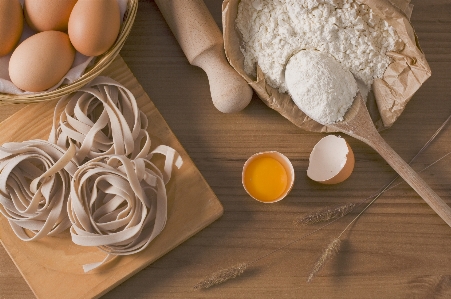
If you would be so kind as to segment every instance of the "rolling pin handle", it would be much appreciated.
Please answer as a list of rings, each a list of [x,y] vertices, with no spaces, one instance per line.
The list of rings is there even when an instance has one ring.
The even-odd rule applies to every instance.
[[[199,67],[203,69],[207,75],[209,83],[212,100],[215,107],[220,111],[224,113],[232,113],[241,111],[249,104],[252,98],[253,91],[247,83],[230,65],[226,59],[222,45],[216,45],[203,52],[193,59],[191,64]]]
[[[203,69],[207,74],[210,87],[211,96],[214,106],[220,111],[224,113],[230,113],[237,112],[245,108],[251,101],[253,92],[251,88],[248,84],[230,65],[225,57],[223,37],[220,30],[203,0],[155,0],[166,21],[174,34],[190,64],[197,66]]]

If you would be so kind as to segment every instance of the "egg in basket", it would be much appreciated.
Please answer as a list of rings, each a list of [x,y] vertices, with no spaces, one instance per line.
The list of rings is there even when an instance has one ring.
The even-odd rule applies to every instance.
[[[28,103],[52,100],[77,90],[99,75],[114,59],[119,53],[132,27],[138,9],[138,0],[70,0],[58,2],[50,0],[0,0],[0,39],[10,41],[0,44],[0,104],[15,103]]]

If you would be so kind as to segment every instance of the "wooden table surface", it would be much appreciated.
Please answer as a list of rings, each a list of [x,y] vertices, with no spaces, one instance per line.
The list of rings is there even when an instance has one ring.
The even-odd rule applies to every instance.
[[[193,291],[193,286],[201,279],[215,271],[242,262],[249,262],[318,228],[314,226],[297,227],[292,222],[301,216],[327,206],[352,202],[357,203],[374,194],[395,176],[394,171],[371,148],[346,136],[356,156],[356,165],[352,176],[342,184],[331,186],[320,185],[307,179],[306,172],[310,150],[324,135],[302,131],[262,103],[256,96],[245,110],[236,114],[222,114],[212,106],[206,74],[200,69],[189,65],[154,2],[141,2],[134,26],[121,55],[129,66],[224,206],[224,215],[214,223],[109,293],[103,298],[451,298],[451,230],[410,187],[403,183],[383,194],[359,219],[344,236],[339,254],[331,260],[310,284],[306,280],[316,260],[330,241],[339,234],[361,209],[356,210],[328,227],[257,262],[240,277],[208,290]],[[406,161],[411,159],[451,113],[451,0],[412,0],[414,7],[412,22],[432,70],[432,76],[418,91],[394,126],[381,134]],[[250,155],[265,150],[279,150],[293,162],[296,174],[295,185],[288,197],[276,204],[257,203],[247,195],[241,185],[241,166]],[[4,249],[0,247],[0,299],[33,298],[32,293]],[[447,203],[451,205],[451,158],[446,158],[420,174]],[[451,125],[448,125],[435,141],[413,164],[414,169],[420,170],[451,151]],[[221,0],[205,0],[219,26],[221,21]],[[0,106],[0,121],[19,110],[22,106]]]

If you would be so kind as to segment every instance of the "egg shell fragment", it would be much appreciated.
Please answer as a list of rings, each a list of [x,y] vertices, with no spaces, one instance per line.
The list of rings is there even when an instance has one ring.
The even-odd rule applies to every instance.
[[[120,31],[120,9],[116,0],[79,0],[75,5],[69,18],[68,33],[71,41],[76,50],[86,56],[97,56],[102,54],[108,50],[114,43]]]
[[[37,92],[46,90],[54,86],[62,79],[72,66],[75,56],[75,50],[72,46],[67,34],[59,31],[46,31],[35,34],[24,41],[14,50],[9,63],[9,74],[12,82],[19,88],[26,91]]]
[[[22,7],[19,0],[0,0],[0,56],[4,56],[12,52],[15,47],[19,41],[22,34],[24,21]]]
[[[346,180],[351,174],[354,168],[355,162],[354,154],[351,148],[344,138],[333,135],[328,135],[320,140],[314,147],[310,155],[309,162],[309,166],[307,170],[307,176],[313,180],[323,184],[337,184]]]
[[[24,5],[24,13],[27,24],[34,30],[40,32],[54,30],[67,32],[69,18],[72,10],[77,0],[25,0]]]

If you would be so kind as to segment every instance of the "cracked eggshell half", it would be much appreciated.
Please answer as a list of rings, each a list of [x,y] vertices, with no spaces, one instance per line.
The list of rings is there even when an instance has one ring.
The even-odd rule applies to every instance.
[[[355,161],[354,154],[351,148],[344,138],[333,135],[328,135],[320,140],[314,147],[310,155],[309,162],[309,166],[307,172],[307,176],[314,181],[324,184],[336,184],[345,181],[351,174],[354,168]]]

